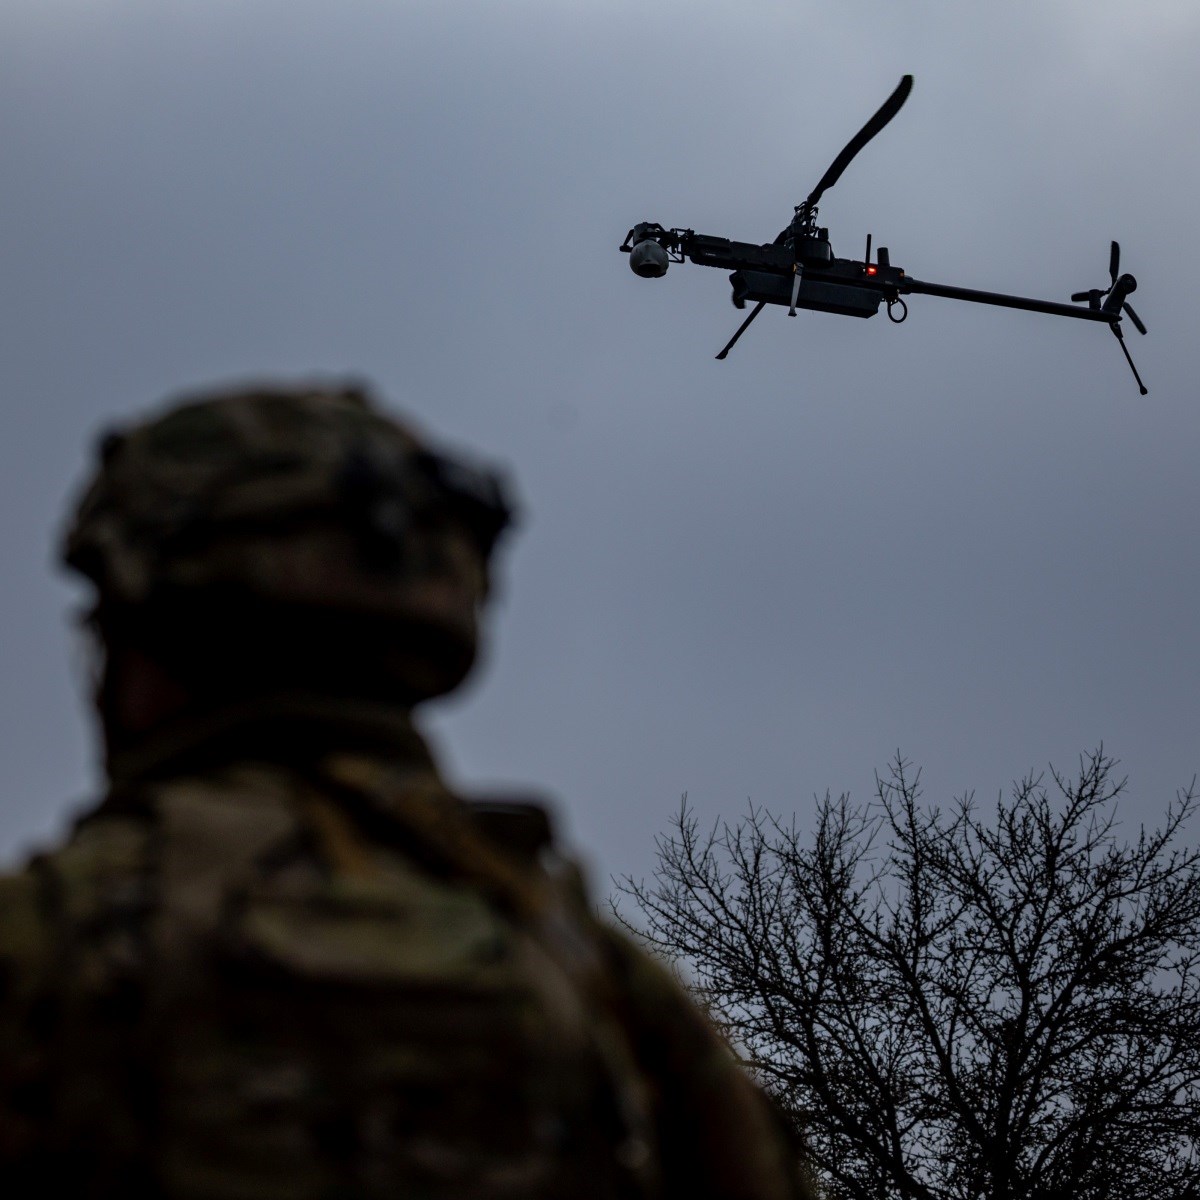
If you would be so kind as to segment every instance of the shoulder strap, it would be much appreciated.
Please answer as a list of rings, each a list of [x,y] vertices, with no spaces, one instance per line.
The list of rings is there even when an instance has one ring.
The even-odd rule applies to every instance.
[[[423,866],[437,874],[460,878],[483,889],[502,909],[522,918],[535,920],[546,911],[550,899],[544,874],[519,862],[494,843],[472,819],[468,808],[431,773],[421,773],[406,777],[373,760],[349,755],[326,758],[320,769],[342,809],[380,840],[404,850]]]

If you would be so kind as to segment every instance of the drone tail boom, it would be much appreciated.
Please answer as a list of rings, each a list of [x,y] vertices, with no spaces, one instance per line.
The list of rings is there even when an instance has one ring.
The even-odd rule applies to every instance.
[[[1026,310],[1112,324],[1120,316],[1099,309],[1081,308],[1076,305],[928,282],[906,276],[897,289],[901,294],[925,294],[965,301]]]
[[[1125,299],[1137,286],[1133,275],[1116,275],[1116,245],[1114,241],[1113,266],[1113,281],[1106,293],[1101,293],[1085,308],[1069,304],[932,283],[905,277],[896,290],[901,293],[934,295],[954,299],[1064,316],[1107,324],[1117,338],[1142,395],[1149,393],[1133,362],[1120,327],[1123,309],[1140,332],[1145,334],[1145,327]],[[1092,300],[1091,293],[1083,293],[1078,298]],[[1098,303],[1101,295],[1107,296],[1103,303]]]

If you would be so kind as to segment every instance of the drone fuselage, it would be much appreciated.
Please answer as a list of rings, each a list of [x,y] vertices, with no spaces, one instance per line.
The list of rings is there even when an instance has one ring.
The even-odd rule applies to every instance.
[[[643,222],[631,229],[620,249],[627,253],[646,242],[654,242],[664,253],[662,275],[669,260],[732,270],[733,303],[741,309],[747,300],[757,303],[791,305],[796,275],[801,275],[795,307],[844,315],[872,316],[884,300],[893,305],[902,295],[921,294],[1051,314],[1107,324],[1117,329],[1126,296],[1137,287],[1133,275],[1116,277],[1103,305],[1098,301],[1083,306],[916,280],[891,264],[887,249],[879,247],[876,262],[834,258],[825,229],[817,229],[814,235],[781,237],[773,243],[753,244]]]
[[[890,265],[886,249],[880,249],[878,264],[834,257],[826,230],[822,229],[774,243],[753,244],[686,230],[669,230],[647,223],[631,232],[632,246],[651,239],[665,250],[672,262],[688,260],[696,264],[729,270],[734,305],[740,309],[748,302],[791,306],[794,292],[796,308],[862,317],[874,316],[883,300],[896,300],[905,278],[904,271]],[[796,274],[801,278],[796,289]]]

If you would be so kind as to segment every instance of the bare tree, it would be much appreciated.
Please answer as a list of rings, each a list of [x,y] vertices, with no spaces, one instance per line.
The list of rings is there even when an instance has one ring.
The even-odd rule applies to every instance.
[[[1025,778],[985,816],[968,795],[945,814],[922,803],[918,775],[898,756],[869,806],[824,798],[813,837],[755,807],[738,823],[702,832],[685,799],[672,831],[659,839],[655,882],[619,884],[638,912],[619,917],[653,948],[678,962],[696,992],[805,1135],[828,1196],[868,1200],[1150,1200],[1200,1195],[1200,851],[1180,846],[1184,825],[1197,806],[1195,786],[1180,793],[1158,830],[1120,839],[1115,804],[1125,784],[1099,750],[1081,761],[1078,777]]]

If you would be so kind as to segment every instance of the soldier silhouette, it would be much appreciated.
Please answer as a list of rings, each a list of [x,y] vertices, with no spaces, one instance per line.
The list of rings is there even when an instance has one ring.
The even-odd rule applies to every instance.
[[[97,690],[110,787],[61,845],[0,880],[0,1163],[6,1194],[249,1200],[348,1197],[508,1198],[737,1197],[771,1200],[809,1195],[796,1151],[767,1102],[668,972],[594,917],[570,861],[555,848],[546,812],[535,804],[470,802],[449,791],[411,718],[414,705],[456,687],[473,663],[493,548],[512,515],[500,477],[433,450],[356,389],[259,388],[191,399],[107,439],[66,538],[65,562],[95,585],[88,621],[103,655]]]

